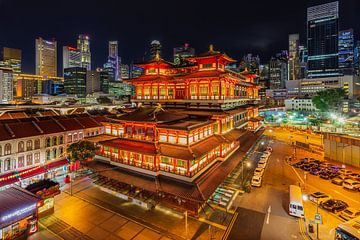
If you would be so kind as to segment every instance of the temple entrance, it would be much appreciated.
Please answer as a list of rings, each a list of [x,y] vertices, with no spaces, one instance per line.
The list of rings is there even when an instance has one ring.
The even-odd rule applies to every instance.
[[[184,99],[184,97],[185,89],[176,89],[176,92],[175,99]]]

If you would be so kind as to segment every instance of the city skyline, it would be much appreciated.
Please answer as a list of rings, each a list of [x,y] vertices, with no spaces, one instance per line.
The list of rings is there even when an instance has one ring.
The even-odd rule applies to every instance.
[[[60,14],[49,17],[45,10],[39,15],[37,7],[40,3],[43,9],[51,9],[51,5],[45,2],[31,3],[30,7],[26,1],[1,1],[0,7],[4,9],[5,14],[1,16],[3,22],[9,22],[11,12],[5,9],[18,9],[23,17],[29,19],[25,22],[17,18],[0,30],[0,45],[15,48],[22,49],[24,72],[35,72],[34,38],[41,37],[48,39],[54,38],[58,43],[58,50],[60,54],[62,46],[76,46],[76,41],[78,34],[87,33],[91,38],[92,68],[100,67],[106,62],[108,41],[119,41],[119,55],[125,63],[141,61],[145,53],[149,51],[150,42],[155,39],[160,41],[163,46],[163,58],[172,59],[172,48],[188,43],[199,52],[206,50],[205,46],[212,43],[217,48],[222,49],[239,60],[247,53],[259,54],[262,62],[266,61],[277,52],[283,49],[287,49],[288,34],[300,33],[300,43],[306,46],[306,7],[327,2],[311,0],[304,3],[295,3],[288,7],[281,2],[271,3],[262,2],[248,3],[248,8],[256,8],[256,11],[241,11],[241,20],[236,13],[238,8],[227,7],[225,12],[220,14],[222,21],[216,21],[212,14],[207,9],[212,7],[199,3],[193,3],[186,6],[183,11],[173,11],[170,5],[160,1],[152,6],[142,3],[135,9],[140,10],[137,14],[130,3],[123,4],[106,2],[100,4],[96,1],[87,1],[86,11],[74,14],[67,18],[67,14]],[[353,14],[345,14],[351,10],[360,8],[360,3],[353,1],[340,1],[340,30],[353,28],[356,40],[360,29]],[[74,10],[82,3],[68,3],[64,1],[57,6],[59,13],[64,12],[70,5]],[[101,17],[90,19],[84,23],[83,19],[87,13],[96,9]],[[117,15],[114,11],[105,7],[112,4],[114,9],[124,8],[132,10]],[[62,73],[61,59],[58,53],[58,72]],[[190,17],[185,19],[182,18],[184,10]],[[274,16],[274,12],[280,12],[276,9],[282,9],[280,14]],[[55,28],[51,27],[59,22],[63,23]],[[207,26],[202,25],[204,21],[211,23]],[[173,24],[174,19],[183,19]],[[216,26],[221,26],[221,33]],[[147,21],[150,17],[153,21]],[[47,21],[41,22],[42,18]],[[137,26],[143,26],[141,29]],[[179,8],[183,8],[182,4]]]

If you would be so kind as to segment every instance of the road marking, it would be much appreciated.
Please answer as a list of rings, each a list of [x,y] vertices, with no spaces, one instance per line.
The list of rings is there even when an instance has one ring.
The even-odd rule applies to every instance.
[[[304,185],[304,181],[303,180],[293,166],[291,166],[291,167],[296,174],[297,176]]]
[[[342,196],[350,200],[359,204],[360,204],[360,202],[349,197],[336,190],[333,190],[333,191]]]
[[[269,207],[267,211],[267,217],[266,224],[269,224],[270,215],[271,211],[271,205],[269,205]]]
[[[204,218],[198,218],[199,221],[210,225],[218,228],[224,230],[228,229],[227,228],[226,226],[213,222]]]

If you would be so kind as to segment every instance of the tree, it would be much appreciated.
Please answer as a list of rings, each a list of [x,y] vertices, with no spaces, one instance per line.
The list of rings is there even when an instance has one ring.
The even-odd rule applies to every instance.
[[[336,111],[338,107],[341,102],[344,98],[346,94],[345,90],[341,88],[336,88],[338,89],[329,89],[318,92],[316,96],[312,98],[312,101],[316,108],[321,111],[324,112],[332,110]]]
[[[94,143],[87,141],[81,141],[72,144],[68,147],[67,152],[69,153],[70,161],[73,162],[78,160],[80,161],[84,161],[95,156],[95,152],[96,148],[94,144]]]

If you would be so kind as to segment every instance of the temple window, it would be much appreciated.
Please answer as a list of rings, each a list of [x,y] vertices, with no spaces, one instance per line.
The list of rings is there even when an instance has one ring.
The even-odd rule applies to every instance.
[[[107,134],[111,134],[111,127],[109,126],[108,125],[105,129],[105,133]]]
[[[167,164],[171,164],[171,159],[170,158],[161,156],[161,163]]]
[[[187,144],[187,140],[185,136],[181,137],[178,138],[178,143],[181,144]]]
[[[171,134],[168,136],[168,138],[170,143],[176,143],[176,136]]]
[[[160,141],[165,142],[167,142],[167,138],[166,134],[160,134]]]
[[[207,96],[208,94],[208,85],[200,85],[200,96]]]
[[[145,86],[144,89],[144,96],[149,96],[150,94],[150,87],[149,86]]]
[[[191,134],[188,138],[189,140],[189,144],[193,143],[193,134]]]
[[[156,73],[156,69],[148,69],[148,74],[155,74]]]
[[[184,168],[185,166],[185,161],[183,160],[177,160],[177,166],[180,167]]]
[[[169,89],[168,91],[168,95],[171,97],[173,97],[174,93],[174,90],[173,89]]]
[[[153,86],[152,89],[152,94],[153,96],[157,96],[158,94],[158,87],[157,86]]]
[[[211,63],[207,64],[203,64],[202,67],[203,68],[212,68],[213,66],[213,64]]]
[[[192,96],[196,96],[196,85],[195,84],[191,84],[190,87],[190,95]]]
[[[212,84],[211,89],[212,87],[212,95],[217,96],[219,93],[219,85],[217,84]]]
[[[161,87],[160,90],[160,96],[166,96],[166,88],[165,87]]]

